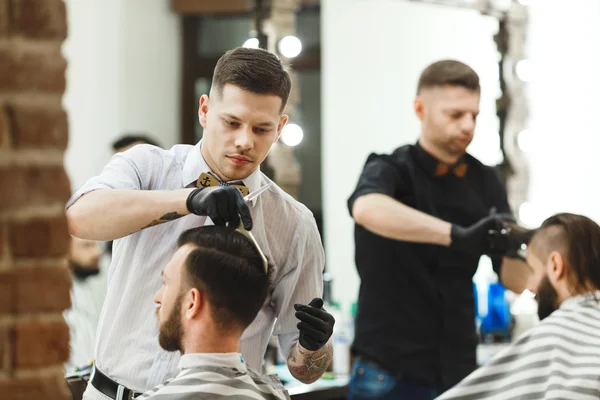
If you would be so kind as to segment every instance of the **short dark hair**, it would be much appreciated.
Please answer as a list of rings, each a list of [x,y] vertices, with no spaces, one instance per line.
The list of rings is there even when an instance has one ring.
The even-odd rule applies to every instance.
[[[418,83],[417,94],[420,94],[423,89],[434,87],[447,86],[445,85],[462,87],[476,92],[480,92],[480,86],[479,77],[475,71],[469,66],[461,62],[454,60],[442,60],[434,63],[425,68],[421,74]]]
[[[118,151],[119,149],[130,145],[134,143],[140,142],[144,144],[148,144],[160,147],[155,141],[151,139],[145,134],[127,134],[122,136],[116,140],[112,143],[112,147],[114,151]]]
[[[280,97],[282,101],[281,112],[285,108],[291,91],[292,83],[291,78],[285,66],[275,54],[263,49],[258,49],[239,47],[228,51],[219,59],[214,70],[211,90],[220,95],[225,85],[230,84],[250,92],[258,94],[268,94]]]
[[[196,247],[187,257],[182,275],[182,290],[196,288],[205,295],[211,307],[213,319],[225,330],[236,328],[245,329],[255,318],[267,298],[269,291],[270,272],[265,272],[263,261],[256,247],[242,234],[232,227],[220,226],[204,226],[184,231],[177,242],[179,247],[190,244]]]
[[[560,213],[546,219],[533,236],[529,250],[545,262],[552,251],[557,251],[562,254],[567,265],[567,276],[570,284],[575,293],[580,293],[600,289],[600,226],[590,219],[584,216],[568,213]]]

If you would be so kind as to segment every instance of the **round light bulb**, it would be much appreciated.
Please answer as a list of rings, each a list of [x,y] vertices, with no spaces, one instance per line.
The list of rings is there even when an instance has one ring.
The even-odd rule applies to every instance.
[[[297,146],[303,139],[303,130],[299,125],[295,124],[286,124],[282,131],[281,137],[283,142],[287,145],[291,147]]]
[[[540,209],[530,202],[523,202],[519,207],[519,218],[524,226],[529,227],[536,227],[540,225],[543,220]]]
[[[249,38],[244,42],[243,47],[248,48],[252,48],[256,49],[259,48],[259,42],[258,38]]]
[[[533,141],[532,132],[528,129],[524,129],[518,134],[517,139],[517,143],[519,148],[525,153],[531,152],[533,149],[534,145]]]
[[[531,80],[533,73],[533,66],[531,61],[529,60],[521,60],[516,64],[516,68],[515,70],[518,77],[520,79],[525,82],[529,82]]]
[[[293,58],[299,55],[302,49],[302,44],[300,40],[295,36],[286,36],[281,39],[278,44],[279,51],[284,57],[289,58]]]

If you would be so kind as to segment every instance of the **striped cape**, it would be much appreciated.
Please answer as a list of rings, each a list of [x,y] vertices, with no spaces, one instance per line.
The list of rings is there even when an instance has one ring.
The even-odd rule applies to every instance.
[[[600,300],[600,291],[569,298],[562,303],[560,308],[521,336],[516,342],[493,358],[489,363],[475,371],[454,387],[442,395],[436,400],[473,400],[478,399],[503,400],[566,399],[585,400],[600,399],[600,304],[596,299]]]
[[[157,386],[141,395],[135,400],[190,400],[195,399],[261,400],[265,399],[272,400],[290,400],[289,395],[277,377],[261,375],[250,369],[213,365],[202,364],[189,368],[182,369],[178,375],[162,384]]]

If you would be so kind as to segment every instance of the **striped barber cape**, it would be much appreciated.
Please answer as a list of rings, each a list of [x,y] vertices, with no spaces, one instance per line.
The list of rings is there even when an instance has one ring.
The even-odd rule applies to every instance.
[[[226,399],[244,400],[248,399],[259,400],[265,399],[278,400],[291,399],[279,380],[275,377],[261,375],[247,368],[245,363],[240,353],[225,353],[217,354],[195,353],[182,355],[178,365],[180,372],[175,377],[137,397],[136,400],[143,400],[147,399],[158,400]]]
[[[454,387],[436,399],[438,400],[451,400],[489,399],[500,400],[567,399],[582,400],[600,399],[600,302],[600,291],[569,298],[562,303],[560,308],[521,336],[515,343],[495,356],[489,363],[475,371]]]

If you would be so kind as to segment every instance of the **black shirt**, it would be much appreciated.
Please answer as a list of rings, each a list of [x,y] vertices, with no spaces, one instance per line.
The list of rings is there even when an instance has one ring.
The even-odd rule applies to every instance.
[[[365,358],[375,362],[392,372],[443,390],[457,383],[476,368],[476,336],[472,279],[478,265],[479,256],[436,245],[412,243],[387,239],[355,225],[355,260],[361,281],[355,327],[354,351]],[[351,213],[355,199],[369,193],[385,194],[411,207],[451,223],[468,226],[487,216],[494,206],[499,213],[510,212],[504,187],[495,171],[467,154],[454,166],[443,165],[417,144],[400,147],[390,155],[370,154],[354,192],[347,202]],[[494,269],[498,272],[502,258],[493,259]],[[461,171],[464,175],[460,178],[456,172]],[[447,170],[445,175],[437,176]]]

